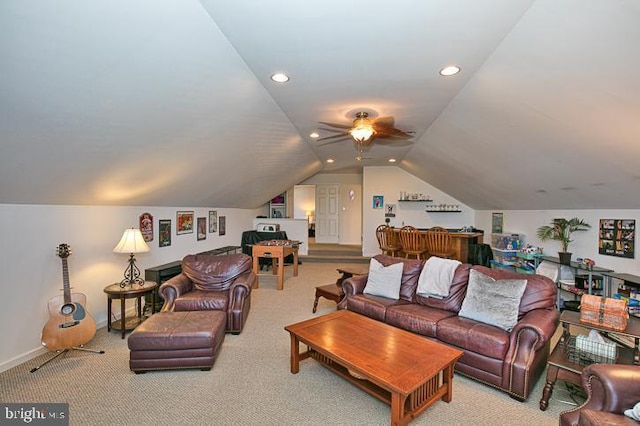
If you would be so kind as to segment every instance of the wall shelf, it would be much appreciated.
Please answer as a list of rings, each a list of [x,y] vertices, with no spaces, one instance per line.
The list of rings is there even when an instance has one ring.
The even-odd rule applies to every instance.
[[[425,210],[426,213],[460,213],[463,211],[461,210]]]
[[[433,200],[429,199],[420,200],[404,199],[399,199],[398,202],[433,202]]]

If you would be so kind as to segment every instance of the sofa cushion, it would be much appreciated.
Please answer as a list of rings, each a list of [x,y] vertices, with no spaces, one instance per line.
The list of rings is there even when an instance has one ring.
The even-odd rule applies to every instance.
[[[407,304],[409,303],[407,301],[399,300],[395,300],[383,297],[362,294],[350,295],[346,300],[346,308],[349,310],[383,322],[385,322],[387,308],[394,305]]]
[[[208,254],[186,255],[182,261],[182,272],[193,282],[195,287],[199,290],[208,291],[217,291],[229,289],[234,280],[240,275],[251,271],[252,267],[252,261],[251,257],[245,254],[233,254],[221,256]]]
[[[377,255],[373,257],[383,265],[387,266],[399,263],[403,263],[403,268],[399,298],[411,302],[415,301],[415,295],[418,282],[418,278],[424,264],[424,260],[399,258],[385,255]]]
[[[469,319],[457,316],[454,316],[440,320],[437,325],[436,336],[442,343],[450,344],[465,350],[477,353],[494,359],[503,360],[509,347],[509,333],[499,328]]]
[[[403,265],[399,263],[385,266],[372,257],[370,264],[366,285],[362,293],[366,294],[384,297],[397,300],[399,296],[401,281],[403,269]]]
[[[417,304],[401,304],[388,307],[386,313],[386,323],[424,336],[435,338],[437,323],[441,320],[455,315],[455,313],[448,311],[430,308]]]
[[[491,277],[472,269],[469,276],[469,281],[466,295],[459,313],[459,316],[471,319],[499,327],[507,331],[511,331],[518,321],[519,305],[527,283],[526,279],[495,280]]]
[[[445,298],[441,299],[425,297],[416,294],[415,301],[419,304],[430,307],[457,313],[460,309],[465,296],[471,265],[469,264],[461,264],[456,269],[452,283],[449,289],[449,296]]]
[[[555,282],[544,276],[536,274],[526,274],[527,284],[519,306],[519,319],[531,310],[542,309],[555,310],[557,288]],[[514,272],[491,269],[483,266],[475,265],[472,269],[480,272],[497,280],[506,279],[522,279],[524,275]]]

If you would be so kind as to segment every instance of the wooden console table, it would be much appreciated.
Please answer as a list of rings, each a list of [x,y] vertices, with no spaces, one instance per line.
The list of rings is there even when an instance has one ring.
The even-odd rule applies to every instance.
[[[252,246],[253,267],[253,271],[256,275],[255,288],[259,288],[259,275],[265,275],[259,273],[259,258],[270,258],[272,261],[272,267],[273,275],[277,275],[277,290],[283,290],[284,280],[284,258],[293,254],[293,276],[298,276],[298,252],[299,242],[287,240],[272,240],[259,243]]]

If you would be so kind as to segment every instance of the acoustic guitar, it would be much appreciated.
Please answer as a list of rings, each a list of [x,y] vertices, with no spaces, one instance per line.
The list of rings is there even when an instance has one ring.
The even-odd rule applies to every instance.
[[[69,245],[60,243],[56,251],[62,261],[63,273],[63,295],[55,296],[48,301],[49,318],[42,331],[42,344],[48,349],[52,351],[64,350],[83,345],[91,340],[96,332],[95,322],[86,309],[86,295],[79,293],[71,293],[67,260],[71,252]]]

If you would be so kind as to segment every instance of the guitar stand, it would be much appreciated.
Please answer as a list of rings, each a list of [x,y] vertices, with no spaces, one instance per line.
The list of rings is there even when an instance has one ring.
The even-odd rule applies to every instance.
[[[85,348],[82,346],[74,347],[62,350],[56,351],[57,353],[53,356],[40,365],[35,367],[30,370],[31,373],[35,372],[45,365],[52,361],[61,355],[65,354],[72,350],[76,350],[95,353],[98,354],[103,354],[106,352],[103,350],[98,350]]]

